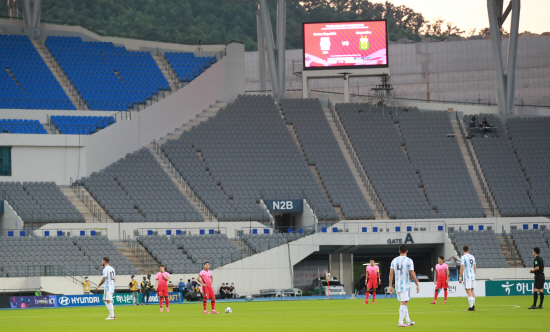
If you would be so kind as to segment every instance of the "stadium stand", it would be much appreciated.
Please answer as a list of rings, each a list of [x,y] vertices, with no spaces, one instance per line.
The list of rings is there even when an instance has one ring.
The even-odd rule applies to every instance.
[[[164,55],[178,77],[180,81],[185,82],[190,82],[192,81],[201,74],[212,65],[216,63],[216,57],[197,57],[192,53],[186,53],[166,52]]]
[[[116,248],[105,236],[86,237],[52,236],[39,237],[33,236],[10,237],[2,236],[0,240],[0,276],[5,277],[61,276],[66,275],[101,275],[102,268],[101,261],[97,253],[101,252],[102,256],[109,255],[111,262],[118,274],[140,273],[135,268]]]
[[[307,158],[309,164],[315,164],[334,205],[341,207],[347,219],[374,219],[374,215],[355,180],[339,147],[318,99],[287,99],[281,104],[282,111],[288,123],[292,123],[296,131]]]
[[[302,233],[271,233],[269,234],[243,234],[242,237],[244,243],[256,253],[259,253],[276,247],[301,238],[305,235]]]
[[[521,165],[526,175],[527,180],[530,186],[529,195],[536,210],[539,215],[550,215],[550,118],[544,117],[535,117],[533,118],[516,118],[508,119],[507,126],[514,150]]]
[[[216,117],[182,134],[179,139],[169,141],[161,147],[167,157],[194,191],[219,220],[252,220],[265,221],[269,220],[269,214],[259,203],[261,199],[276,199],[305,198],[320,220],[338,220],[338,215],[328,199],[319,186],[292,138],[271,96],[240,96],[234,103],[219,111]]]
[[[43,126],[38,120],[18,119],[0,119],[0,133],[9,133],[32,134],[47,134],[46,130]]]
[[[485,177],[502,216],[533,216],[537,214],[536,210],[529,196],[530,187],[519,163],[510,141],[507,136],[504,125],[500,119],[494,115],[484,114],[480,114],[479,118],[487,118],[488,122],[500,129],[500,132],[490,134],[488,138],[473,136],[471,139],[477,157],[480,163],[483,173]],[[470,116],[465,116],[465,124],[470,122]]]
[[[25,109],[72,110],[76,109],[33,45],[28,36],[24,35],[0,35],[0,64],[3,70],[0,74],[0,108],[11,109]]]
[[[115,47],[111,42],[83,42],[80,37],[53,37],[49,36],[46,41],[46,45],[70,80],[74,85],[91,110],[126,110],[137,104],[142,104],[149,100],[161,90],[169,90],[169,84],[149,52],[127,51],[125,47]]]
[[[97,116],[51,116],[51,121],[61,134],[66,134],[87,135],[92,134],[111,125],[115,123],[115,118],[105,116],[101,117]]]
[[[231,241],[225,234],[210,234],[198,235],[182,234],[180,235],[147,235],[138,237],[138,241],[145,247],[158,262],[166,266],[167,270],[172,273],[194,273],[201,270],[204,262],[210,261],[212,268],[217,268],[243,258],[242,253]]]
[[[498,240],[493,230],[474,230],[470,231],[458,230],[449,231],[449,236],[452,242],[456,247],[457,252],[461,253],[463,246],[467,245],[470,249],[470,253],[476,257],[476,263],[478,268],[508,268],[509,266],[505,258]]]
[[[22,182],[0,182],[0,193],[4,193],[4,197],[25,223],[37,223],[60,222],[62,223],[83,222],[86,221],[82,215],[53,182]]]
[[[548,245],[546,241],[550,232],[545,229],[545,234],[538,229],[530,229],[526,230],[520,229],[512,229],[511,234],[516,246],[525,266],[531,266],[533,259],[533,248],[538,246],[541,250],[540,255],[545,258],[550,256],[550,250]]]
[[[402,136],[394,124],[391,112],[396,112],[398,108],[387,108],[369,107],[358,104],[337,104],[336,109],[355,150],[372,184],[379,196],[390,217],[400,219],[411,218],[434,218],[438,217],[420,190],[422,183],[416,173],[415,168],[408,159],[402,148],[404,144]]]
[[[128,155],[99,172],[93,172],[89,178],[82,178],[81,182],[115,222],[148,222],[203,221],[202,216],[179,190],[155,159],[149,150],[143,148],[138,151]]]
[[[446,137],[450,133],[454,132],[447,112],[423,112],[411,110],[394,112],[394,120],[399,121],[399,126],[402,132],[411,164],[420,177],[429,202],[434,210],[438,210],[440,217],[461,218],[478,218],[486,216],[483,209],[467,170],[465,162],[455,137]]]

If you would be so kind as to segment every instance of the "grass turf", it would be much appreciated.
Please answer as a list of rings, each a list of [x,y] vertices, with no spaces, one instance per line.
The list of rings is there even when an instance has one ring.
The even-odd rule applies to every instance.
[[[395,299],[378,298],[375,305],[362,305],[364,299],[354,300],[322,300],[245,302],[217,303],[218,315],[203,315],[202,302],[190,304],[172,304],[169,312],[160,313],[158,305],[138,306],[115,306],[115,312],[117,319],[113,321],[104,321],[108,314],[106,307],[0,310],[1,331],[54,331],[58,332],[89,331],[115,331],[119,332],[132,331],[155,331],[178,328],[187,330],[210,329],[218,331],[288,331],[292,330],[309,331],[320,331],[367,330],[397,329],[399,302]],[[508,297],[481,297],[476,299],[476,312],[464,312],[468,305],[466,298],[449,298],[445,306],[441,300],[435,305],[430,305],[431,299],[413,299],[409,304],[410,317],[417,324],[409,328],[425,331],[440,331],[444,330],[475,331],[500,330],[508,331],[529,330],[542,331],[547,330],[550,323],[550,312],[546,310],[526,310],[532,304],[532,297],[524,296],[512,296]],[[232,306],[233,314],[223,313],[226,306]]]

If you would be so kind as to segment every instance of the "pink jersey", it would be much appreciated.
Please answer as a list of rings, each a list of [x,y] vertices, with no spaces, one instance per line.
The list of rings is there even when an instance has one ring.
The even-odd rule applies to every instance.
[[[368,279],[378,279],[378,275],[379,267],[376,265],[373,266],[369,265],[366,268],[367,276],[368,274]]]
[[[158,280],[158,289],[161,290],[168,290],[167,284],[167,280],[163,277],[161,272],[158,272],[156,276],[156,280]],[[168,277],[170,276],[168,272],[164,272],[165,276]]]
[[[441,264],[436,264],[436,268],[438,279],[439,280],[445,280],[447,279],[447,275],[446,272],[448,269],[448,265],[445,263]]]
[[[208,287],[212,287],[212,273],[209,269],[209,271],[202,270],[199,274],[204,284]]]

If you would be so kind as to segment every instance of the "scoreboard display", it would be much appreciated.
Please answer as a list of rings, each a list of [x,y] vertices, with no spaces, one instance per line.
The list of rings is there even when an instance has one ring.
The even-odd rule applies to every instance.
[[[385,19],[375,21],[339,22],[307,23],[303,23],[303,51],[304,57],[303,61],[305,70],[312,69],[362,68],[373,68],[388,67],[388,60],[387,47],[388,43],[387,34],[387,23]]]

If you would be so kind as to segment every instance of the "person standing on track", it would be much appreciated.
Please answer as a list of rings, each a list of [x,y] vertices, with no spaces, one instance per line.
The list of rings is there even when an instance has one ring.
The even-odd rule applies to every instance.
[[[219,313],[215,309],[215,293],[212,284],[213,280],[212,273],[210,270],[210,266],[209,262],[204,262],[204,269],[200,272],[198,278],[197,276],[197,281],[202,285],[203,297],[203,308],[206,315],[211,313],[215,314]],[[211,305],[212,311],[208,312],[206,308],[208,298],[211,300]]]
[[[544,267],[544,263],[543,259],[539,256],[540,252],[540,248],[536,247],[533,248],[534,264],[534,268],[529,272],[534,274],[534,285],[533,290],[534,302],[532,306],[527,309],[542,309],[544,298],[544,286],[545,282]],[[536,305],[537,299],[540,295],[540,303],[538,307]]]

